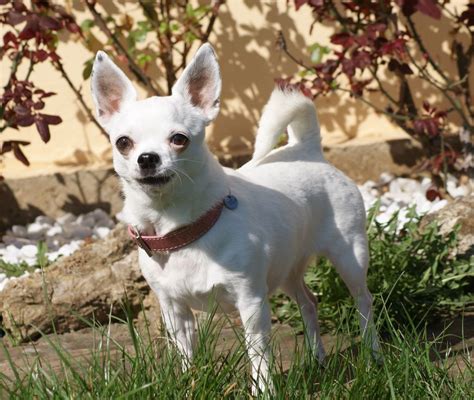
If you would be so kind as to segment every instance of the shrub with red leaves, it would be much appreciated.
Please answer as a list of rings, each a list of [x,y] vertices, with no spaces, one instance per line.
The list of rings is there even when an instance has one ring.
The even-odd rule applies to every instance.
[[[53,4],[46,0],[32,0],[29,8],[22,0],[0,0],[0,23],[6,30],[0,50],[0,60],[9,59],[11,63],[10,75],[1,95],[0,100],[0,133],[8,128],[17,129],[30,126],[34,124],[41,138],[45,142],[50,141],[50,125],[56,125],[62,122],[61,117],[42,112],[47,98],[56,94],[36,87],[30,78],[36,65],[45,62],[58,62],[60,58],[56,51],[59,31],[66,30],[72,33],[80,33],[80,29],[71,15],[67,13],[63,7]],[[0,141],[0,155],[12,151],[17,159],[26,165],[30,164],[21,147],[30,143],[22,140]],[[19,68],[23,63],[29,65],[23,78],[19,76]]]
[[[288,84],[293,84],[315,97],[335,92],[347,93],[388,117],[411,136],[421,141],[430,161],[429,166],[434,175],[450,166],[461,165],[472,172],[474,165],[458,162],[461,158],[472,159],[474,128],[474,110],[471,90],[474,76],[471,72],[474,58],[474,5],[468,4],[457,10],[449,4],[449,0],[390,0],[378,1],[364,0],[339,2],[330,0],[294,0],[295,9],[305,6],[312,8],[314,20],[310,29],[317,29],[317,24],[322,23],[333,26],[336,30],[330,39],[332,46],[326,47],[316,43],[309,47],[311,63],[298,62],[304,69],[297,78],[282,79]],[[431,32],[439,31],[440,26],[446,27],[449,23],[450,35],[442,39],[449,41],[452,51],[452,64],[449,71],[444,70],[437,60],[437,54],[431,54],[425,45],[425,37],[413,17],[418,13],[424,15],[423,23],[431,24]],[[454,150],[444,139],[449,133],[453,137],[462,137],[469,142],[464,148],[472,154],[462,154],[458,151],[463,147],[461,143]],[[431,104],[426,99],[429,95],[423,92],[425,87],[438,93],[449,107]],[[288,48],[284,36],[281,32],[276,44],[293,59],[297,61]],[[384,102],[376,102],[368,95],[373,92],[381,94]],[[419,93],[412,93],[415,86],[424,88]],[[389,80],[398,90],[388,89]]]
[[[0,133],[7,129],[14,129],[34,125],[43,141],[47,142],[50,138],[50,126],[61,123],[61,116],[44,114],[45,100],[54,93],[38,88],[31,79],[31,74],[37,64],[45,62],[53,65],[74,93],[83,110],[94,124],[105,133],[95,118],[93,112],[83,99],[80,87],[75,86],[63,65],[57,52],[58,34],[62,32],[77,34],[85,47],[91,50],[91,43],[97,42],[96,33],[101,32],[107,39],[101,46],[127,68],[150,94],[163,95],[163,91],[149,75],[149,66],[156,61],[165,72],[161,75],[166,77],[168,94],[170,93],[179,72],[185,68],[189,52],[194,41],[206,42],[214,29],[219,10],[225,0],[212,0],[205,4],[189,0],[163,0],[159,2],[141,1],[136,3],[143,11],[143,19],[136,21],[128,14],[113,16],[108,11],[112,2],[99,2],[95,0],[86,0],[72,4],[73,8],[86,10],[90,15],[78,26],[73,16],[66,11],[59,1],[49,0],[0,0],[0,25],[4,34],[0,49],[0,60],[10,60],[10,76],[0,96]],[[28,161],[21,148],[29,143],[20,139],[0,143],[0,155],[11,151],[22,162],[28,166]],[[94,56],[84,63],[82,79],[87,80],[91,73]],[[156,36],[153,47],[146,45],[148,34]],[[23,63],[27,66],[25,76],[19,76],[19,68]]]

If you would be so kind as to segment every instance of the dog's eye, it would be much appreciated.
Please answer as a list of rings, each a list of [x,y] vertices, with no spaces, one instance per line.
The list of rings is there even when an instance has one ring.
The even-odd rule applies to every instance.
[[[116,146],[120,153],[125,154],[127,154],[133,146],[133,143],[131,139],[125,136],[121,137],[116,141]]]
[[[178,148],[182,148],[186,146],[187,145],[189,141],[188,137],[183,134],[179,133],[177,133],[170,137],[170,144],[174,147]]]

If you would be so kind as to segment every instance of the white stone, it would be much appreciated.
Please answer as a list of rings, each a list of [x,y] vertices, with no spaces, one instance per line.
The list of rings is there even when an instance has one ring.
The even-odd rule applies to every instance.
[[[384,185],[388,183],[392,180],[394,179],[394,175],[390,173],[384,172],[383,174],[382,172],[379,178],[379,184]]]
[[[27,236],[28,238],[37,239],[41,238],[47,231],[50,227],[49,225],[35,222],[27,226]]]
[[[15,236],[18,236],[25,237],[27,233],[27,230],[25,226],[15,225],[13,225],[11,231]]]
[[[92,236],[92,232],[91,228],[84,226],[73,224],[65,224],[63,227],[65,236],[71,239],[84,239]]]
[[[74,252],[79,249],[79,248],[82,243],[82,241],[81,241],[76,240],[62,246],[61,247],[58,251],[59,254],[63,256],[68,256],[72,254]]]
[[[110,218],[109,216],[104,210],[100,209],[96,209],[87,214],[88,215],[92,216],[96,221],[103,220],[109,220]]]
[[[37,256],[38,250],[37,246],[31,245],[25,245],[27,246],[23,246],[20,251],[20,255],[26,258],[34,258]]]
[[[454,198],[455,198],[468,195],[469,193],[469,188],[466,186],[458,186],[450,189],[448,185],[447,192]]]
[[[8,278],[8,277],[2,280],[0,280],[0,291],[2,291],[5,287],[7,284],[12,278]]]
[[[427,213],[432,213],[437,211],[441,209],[447,205],[448,203],[449,202],[445,199],[441,199],[443,200],[436,200],[432,206],[429,212]]]
[[[57,222],[61,225],[68,223],[72,223],[76,218],[73,214],[69,213],[67,213],[57,218]]]
[[[50,225],[50,226],[54,225],[55,221],[54,219],[48,216],[43,215],[39,215],[41,216],[36,217],[35,222],[44,225]]]
[[[90,228],[93,228],[95,224],[95,220],[93,216],[87,215],[80,215],[75,222],[75,224],[83,226]]]
[[[100,238],[104,238],[110,233],[110,229],[106,227],[98,227],[94,229],[94,233]]]

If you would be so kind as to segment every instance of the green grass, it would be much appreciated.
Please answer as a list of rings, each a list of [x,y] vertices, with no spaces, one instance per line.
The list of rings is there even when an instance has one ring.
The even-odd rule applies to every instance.
[[[320,318],[326,331],[341,339],[329,356],[324,369],[302,348],[301,339],[291,351],[294,360],[291,365],[283,365],[276,347],[272,373],[275,388],[274,399],[464,399],[471,398],[474,390],[473,369],[469,348],[461,331],[458,338],[449,337],[458,343],[456,352],[445,344],[448,338],[445,331],[434,338],[426,326],[451,314],[473,309],[474,260],[452,258],[452,251],[456,244],[456,232],[443,238],[435,224],[420,229],[420,219],[414,214],[402,231],[397,231],[394,219],[385,224],[377,224],[373,209],[369,219],[368,230],[370,241],[371,263],[368,279],[370,288],[375,297],[376,322],[382,337],[383,366],[373,362],[370,353],[358,340],[358,328],[353,303],[344,285],[327,261],[322,259],[309,268],[306,281],[320,299]],[[190,368],[182,373],[180,356],[168,345],[165,332],[138,331],[129,313],[128,319],[119,322],[128,324],[129,347],[124,347],[109,334],[111,326],[102,326],[89,322],[97,338],[88,358],[80,360],[48,336],[44,336],[60,361],[60,368],[53,370],[41,356],[25,371],[18,370],[12,361],[13,375],[0,370],[0,399],[192,399],[249,398],[250,377],[249,366],[240,330],[234,332],[238,339],[232,349],[224,350],[217,346],[222,324],[210,318],[199,325],[199,337],[196,356]],[[280,294],[271,299],[274,315],[301,331],[301,318],[295,304]],[[0,352],[11,358],[10,350],[0,343]],[[44,253],[37,265],[45,266]],[[465,365],[461,370],[457,363]]]
[[[208,320],[199,325],[196,357],[187,372],[181,372],[181,360],[176,352],[168,346],[164,333],[154,340],[156,336],[147,331],[139,332],[130,319],[122,322],[128,323],[131,347],[124,347],[109,336],[109,326],[94,326],[96,340],[88,359],[80,361],[50,338],[49,343],[60,361],[60,367],[53,370],[44,360],[38,359],[26,373],[14,368],[14,374],[9,377],[0,370],[0,398],[21,399],[216,399],[222,398],[237,399],[249,398],[249,368],[240,330],[234,333],[240,338],[231,350],[216,349],[221,323]],[[288,368],[284,368],[277,354],[273,359],[272,377],[275,387],[274,399],[303,399],[307,398],[340,399],[468,399],[474,388],[472,379],[474,370],[468,360],[469,352],[467,348],[460,350],[457,359],[447,358],[441,349],[442,335],[428,340],[426,332],[409,326],[402,330],[397,328],[388,321],[389,330],[383,345],[384,364],[380,365],[372,361],[369,351],[354,339],[348,347],[337,346],[329,356],[324,369],[299,345],[295,344],[295,348],[290,350],[294,355],[294,360]],[[333,332],[341,337],[350,337],[350,326],[342,324]],[[462,372],[455,364],[462,359],[467,364]],[[381,319],[389,319],[385,311]]]
[[[397,218],[396,214],[388,223],[381,224],[375,221],[376,207],[369,212],[368,225],[368,232],[370,247],[370,264],[368,276],[368,286],[374,297],[374,316],[380,315],[382,307],[386,307],[393,323],[404,327],[410,320],[419,323],[429,323],[459,312],[474,309],[474,257],[467,259],[455,258],[452,254],[457,242],[455,231],[446,236],[441,235],[436,223],[420,228],[421,219],[412,211],[409,220],[401,231],[397,230]],[[336,314],[341,316],[356,329],[357,320],[347,318],[354,304],[346,287],[327,259],[322,258],[309,267],[305,280],[312,291],[318,295],[320,319],[325,330],[330,332],[337,323]],[[280,292],[272,301],[273,311],[280,322],[286,322],[302,331],[301,319],[296,305]],[[380,329],[387,329],[385,322]]]

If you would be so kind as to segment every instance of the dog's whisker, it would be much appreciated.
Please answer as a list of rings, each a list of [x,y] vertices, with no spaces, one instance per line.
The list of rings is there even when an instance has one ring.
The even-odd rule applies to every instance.
[[[195,182],[189,175],[180,169],[175,166],[175,167],[172,168],[173,171],[179,175],[180,174],[181,174],[190,180],[190,182],[194,184]]]
[[[178,162],[184,161],[198,163],[196,164],[204,165],[204,162],[202,161],[195,160],[184,158],[180,158],[175,160],[175,161]]]

